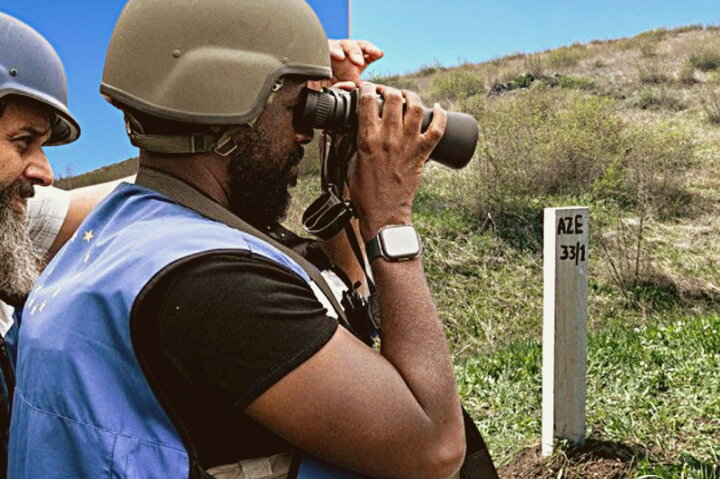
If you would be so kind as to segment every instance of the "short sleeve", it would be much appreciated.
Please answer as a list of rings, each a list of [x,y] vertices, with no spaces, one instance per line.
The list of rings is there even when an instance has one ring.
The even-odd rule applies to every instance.
[[[53,187],[45,187],[35,186],[35,196],[28,201],[29,232],[37,253],[41,255],[45,255],[55,240],[63,224],[68,212],[70,205],[70,193]]]
[[[250,403],[283,377],[307,360],[328,342],[338,326],[337,320],[330,317],[307,283],[296,274],[269,260],[260,257],[234,254],[216,254],[200,258],[178,268],[156,286],[147,299],[156,303],[159,346],[163,354],[187,382],[207,391],[234,413],[240,414]]]

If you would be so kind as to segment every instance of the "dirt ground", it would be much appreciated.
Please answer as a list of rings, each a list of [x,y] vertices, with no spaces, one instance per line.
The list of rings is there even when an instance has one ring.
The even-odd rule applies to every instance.
[[[557,453],[548,459],[541,456],[539,445],[523,451],[499,471],[501,478],[506,479],[554,479],[558,478],[569,479],[624,479],[632,469],[634,462],[645,453],[641,448],[613,442],[590,439],[583,447],[568,449]]]

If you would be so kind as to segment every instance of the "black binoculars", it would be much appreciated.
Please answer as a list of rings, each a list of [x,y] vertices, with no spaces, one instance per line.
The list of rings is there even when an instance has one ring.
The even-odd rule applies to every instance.
[[[300,101],[294,115],[295,126],[300,129],[319,129],[331,131],[357,131],[358,123],[357,109],[358,103],[358,90],[347,91],[329,88],[318,91],[305,88],[301,95]],[[475,151],[478,139],[478,126],[476,120],[468,114],[453,112],[448,112],[446,129],[443,137],[431,154],[430,158],[451,168],[458,169],[465,167],[471,159]],[[424,108],[422,131],[426,130],[432,119],[432,109]],[[384,101],[382,96],[378,94],[377,101],[381,112]]]

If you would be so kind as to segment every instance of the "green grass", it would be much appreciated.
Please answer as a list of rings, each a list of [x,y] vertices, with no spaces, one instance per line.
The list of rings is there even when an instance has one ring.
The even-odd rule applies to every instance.
[[[542,202],[527,205],[536,215],[503,225],[495,218],[478,218],[467,205],[470,170],[457,172],[430,164],[417,194],[414,220],[424,240],[426,272],[454,354],[457,375],[463,400],[480,427],[499,465],[507,463],[524,448],[537,446],[540,435],[541,386],[542,270],[539,239]],[[720,386],[720,362],[720,306],[718,299],[685,297],[678,289],[650,281],[639,286],[633,301],[628,301],[603,272],[606,260],[593,241],[591,248],[589,308],[588,437],[620,443],[640,452],[628,466],[632,472],[627,477],[656,476],[665,479],[720,479],[713,468],[720,450],[720,400],[715,392]],[[655,221],[648,224],[648,242],[653,244],[653,258],[680,276],[701,272],[698,264],[688,264],[687,257],[707,251],[720,253],[711,238],[680,251],[676,244],[687,239],[680,231],[669,235],[663,224]],[[547,205],[590,204],[593,229],[606,232],[612,226],[617,210],[615,205],[586,196],[557,195],[545,198]],[[305,177],[299,187],[303,196],[318,192],[313,177]],[[700,276],[714,281],[720,278],[720,272],[708,267]],[[581,470],[584,466],[572,458],[563,463],[566,470]]]
[[[720,388],[720,364],[720,335],[714,334],[720,327],[720,316],[695,317],[678,310],[669,313],[652,325],[631,327],[615,324],[590,331],[588,366],[587,420],[588,436],[642,446],[644,457],[639,457],[638,474],[657,474],[663,477],[704,477],[695,475],[678,476],[674,473],[680,470],[717,464],[720,447],[720,398],[716,393]],[[541,404],[541,345],[539,340],[530,338],[509,345],[491,354],[479,354],[457,362],[456,370],[462,396],[488,439],[489,446],[500,462],[507,462],[522,446],[531,446],[539,440]],[[672,475],[660,475],[658,471],[675,471]],[[688,463],[689,456],[696,462]]]

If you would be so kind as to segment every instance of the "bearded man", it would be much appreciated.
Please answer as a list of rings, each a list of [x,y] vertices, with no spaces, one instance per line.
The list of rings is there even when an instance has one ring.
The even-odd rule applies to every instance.
[[[64,194],[56,191],[44,191],[34,205],[34,222],[31,226],[32,236],[28,230],[27,217],[27,201],[35,195],[35,186],[46,187],[53,182],[52,171],[43,151],[44,146],[67,144],[77,139],[80,133],[78,125],[67,109],[67,95],[64,69],[57,54],[45,39],[27,25],[7,15],[0,13],[0,351],[0,363],[3,375],[0,414],[0,428],[3,432],[2,449],[4,449],[8,423],[7,398],[12,392],[12,368],[1,337],[10,327],[11,306],[21,306],[42,267],[42,256],[51,250],[64,224],[70,201]],[[0,475],[5,473],[6,454],[0,450]],[[64,228],[72,227],[69,221]]]
[[[400,257],[384,251],[370,257],[383,321],[382,345],[378,353],[352,335],[343,310],[316,269],[269,236],[287,207],[287,187],[295,182],[302,150],[313,134],[293,122],[308,81],[332,78],[327,39],[317,17],[303,0],[202,0],[129,0],[116,26],[106,60],[101,93],[125,114],[129,139],[141,149],[138,185],[122,184],[97,207],[41,276],[23,308],[10,448],[10,475],[15,478],[69,477],[178,478],[385,477],[442,479],[456,475],[466,454],[463,420],[449,349],[425,279],[418,241]],[[359,92],[358,153],[347,180],[363,239],[373,248],[386,231],[402,231],[404,240],[413,236],[412,205],[424,163],[443,135],[447,114],[436,105],[428,130],[422,131],[423,110],[418,95],[364,83]],[[385,96],[380,112],[376,94]]]
[[[60,59],[50,44],[31,27],[8,15],[0,13],[0,350],[0,361],[3,379],[10,380],[9,389],[4,381],[0,381],[0,427],[6,439],[9,426],[7,404],[8,392],[12,393],[13,374],[11,360],[14,351],[4,352],[3,337],[13,324],[13,308],[22,306],[33,284],[45,265],[71,236],[90,210],[119,183],[111,182],[66,192],[52,187],[53,174],[43,150],[47,146],[66,144],[76,140],[80,133],[79,126],[67,109],[67,91],[65,73]],[[331,54],[338,76],[348,80],[357,80],[358,72],[368,63],[382,56],[382,52],[368,42],[343,40],[329,42]],[[0,477],[6,477],[6,443],[4,438],[0,443]],[[14,345],[14,334],[7,340]]]
[[[41,268],[41,258],[36,249],[46,253],[56,238],[46,230],[59,230],[68,207],[62,208],[45,217],[60,217],[60,225],[54,228],[46,224],[34,224],[41,245],[34,245],[29,237],[26,220],[26,203],[34,194],[34,185],[48,186],[53,182],[52,171],[42,150],[43,146],[66,144],[76,140],[81,130],[67,109],[67,98],[65,74],[59,58],[47,41],[30,27],[7,15],[0,13],[0,226],[0,299],[16,305],[22,302],[29,291]]]

